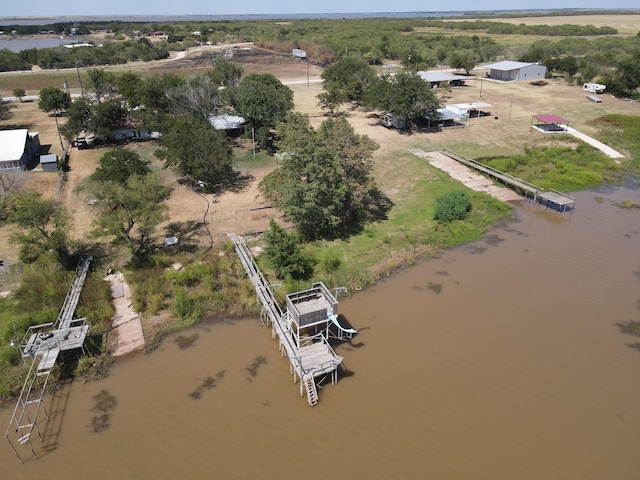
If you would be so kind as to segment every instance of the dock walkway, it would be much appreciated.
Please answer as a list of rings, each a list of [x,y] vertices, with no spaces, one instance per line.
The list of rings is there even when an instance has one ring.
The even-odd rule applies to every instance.
[[[316,377],[331,374],[333,384],[337,379],[337,370],[344,358],[338,356],[323,336],[316,337],[317,342],[298,346],[294,340],[291,330],[293,320],[288,312],[283,312],[277,302],[270,286],[255,262],[253,255],[247,246],[244,238],[233,234],[228,234],[234,244],[240,260],[256,291],[258,299],[262,305],[261,318],[266,325],[272,325],[272,338],[278,339],[281,353],[290,360],[290,371],[293,376],[294,383],[300,378],[300,392],[301,396],[306,392],[308,401],[311,406],[315,405],[318,399],[315,381]]]
[[[574,209],[576,198],[565,193],[554,190],[546,190],[539,186],[529,183],[524,180],[493,168],[469,158],[454,153],[447,150],[439,150],[440,153],[458,162],[506,185],[517,192],[521,193],[526,197],[531,197],[534,201],[538,201],[548,207],[553,205],[560,211],[565,211],[569,208]]]

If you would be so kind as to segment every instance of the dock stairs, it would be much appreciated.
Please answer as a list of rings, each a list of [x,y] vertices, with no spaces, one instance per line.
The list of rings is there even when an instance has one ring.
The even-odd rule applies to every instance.
[[[306,391],[307,395],[307,399],[310,406],[315,406],[318,401],[318,395],[315,380],[313,375],[306,375],[303,377],[303,381]]]

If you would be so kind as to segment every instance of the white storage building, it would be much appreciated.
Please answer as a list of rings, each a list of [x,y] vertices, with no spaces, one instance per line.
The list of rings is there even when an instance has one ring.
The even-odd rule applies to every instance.
[[[497,63],[478,67],[490,70],[487,75],[491,79],[507,82],[514,81],[532,81],[545,79],[546,73],[546,66],[536,63],[530,63],[511,61],[502,61]]]

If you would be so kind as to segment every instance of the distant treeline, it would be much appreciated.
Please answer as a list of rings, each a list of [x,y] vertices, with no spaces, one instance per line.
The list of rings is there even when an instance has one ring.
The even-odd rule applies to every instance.
[[[61,22],[44,25],[24,25],[4,24],[0,25],[0,31],[2,31],[6,34],[12,34],[14,33],[20,35],[34,35],[44,33],[53,33],[59,35],[71,33],[71,29],[74,28],[74,34],[81,35],[89,34],[91,29],[88,23]]]
[[[530,25],[478,20],[479,21],[462,21],[458,22],[450,21],[427,21],[427,26],[447,29],[469,31],[484,31],[489,34],[517,35],[563,36],[590,36],[613,35],[618,33],[617,29],[608,26],[598,27],[591,25],[577,25],[573,24],[553,25]]]
[[[30,70],[33,64],[45,69],[72,68],[76,66],[84,67],[123,64],[132,61],[148,61],[166,58],[170,55],[166,42],[151,43],[148,39],[140,39],[106,43],[102,46],[69,48],[59,47],[40,49],[33,48],[17,52],[12,52],[6,49],[0,50],[0,71]]]
[[[611,40],[613,52],[629,51],[624,38],[606,36],[617,33],[614,28],[570,25],[552,26],[529,26],[481,20],[456,22],[418,18],[318,19],[193,21],[177,22],[129,22],[117,21],[69,23],[27,27],[37,32],[46,29],[68,32],[74,27],[79,32],[99,32],[107,34],[102,47],[34,49],[16,53],[0,51],[0,71],[30,69],[33,64],[44,69],[119,64],[135,60],[149,60],[165,58],[170,50],[183,50],[199,43],[227,43],[248,42],[286,54],[297,48],[305,50],[310,61],[319,65],[328,66],[343,56],[352,55],[363,57],[372,65],[382,65],[386,60],[398,61],[413,69],[425,69],[446,65],[467,70],[480,63],[503,58],[522,56],[539,60],[566,54],[587,55],[592,49],[594,40]],[[544,35],[563,38],[557,40],[563,44],[539,45],[516,52],[508,52],[506,47],[493,38],[482,35],[455,35],[435,33],[428,28],[484,30],[494,34],[514,33]],[[148,42],[146,35],[162,36],[165,40]]]

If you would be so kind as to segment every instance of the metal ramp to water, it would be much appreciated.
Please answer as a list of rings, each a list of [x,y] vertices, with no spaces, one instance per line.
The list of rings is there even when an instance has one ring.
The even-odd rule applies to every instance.
[[[327,374],[331,374],[332,383],[337,382],[337,370],[343,359],[335,353],[329,344],[326,337],[322,335],[318,335],[308,338],[304,344],[292,334],[292,325],[294,321],[289,311],[283,312],[276,300],[271,287],[255,262],[253,255],[247,246],[244,237],[230,234],[230,238],[234,244],[240,260],[255,289],[259,300],[262,306],[261,313],[261,319],[264,324],[272,326],[272,338],[278,339],[281,353],[290,360],[290,372],[293,376],[294,384],[300,378],[300,391],[301,397],[306,392],[308,404],[314,406],[318,401],[318,396],[315,378]],[[326,315],[327,323],[330,319]]]
[[[5,434],[6,438],[21,462],[24,461],[9,437],[13,434],[17,434],[17,444],[22,445],[29,445],[32,455],[36,459],[36,453],[31,442],[34,429],[42,442],[43,438],[38,426],[38,415],[42,409],[48,420],[49,416],[43,401],[49,379],[60,353],[64,351],[80,348],[84,349],[84,341],[89,330],[89,326],[85,318],[75,319],[73,317],[92,258],[91,256],[83,256],[76,269],[74,277],[60,312],[55,322],[33,326],[28,329],[20,346],[22,358],[31,360],[29,369]]]

